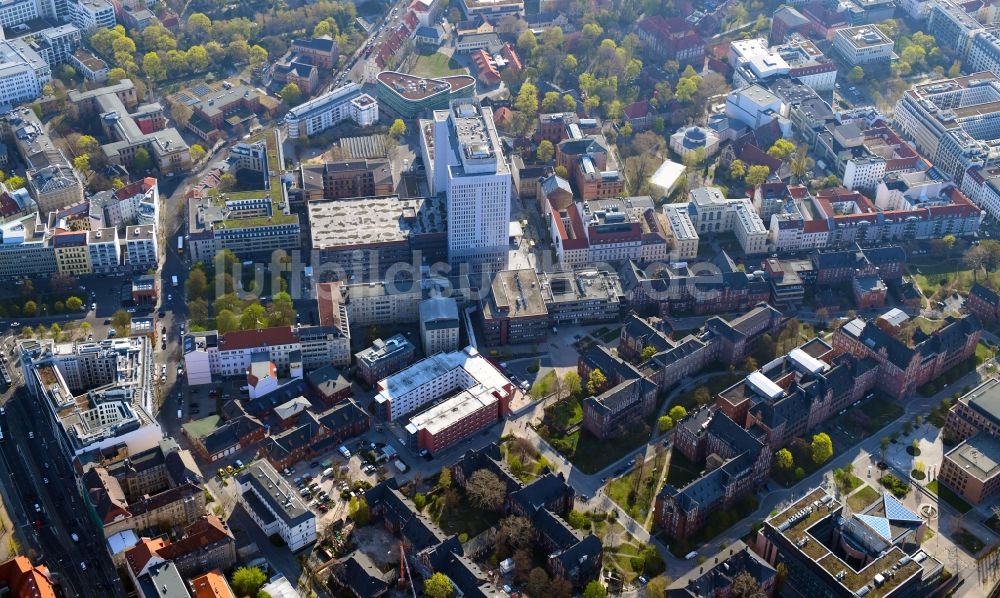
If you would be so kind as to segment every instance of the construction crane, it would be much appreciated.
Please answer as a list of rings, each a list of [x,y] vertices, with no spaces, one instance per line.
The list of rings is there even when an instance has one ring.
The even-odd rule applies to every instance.
[[[399,586],[408,580],[412,592],[413,598],[417,598],[412,576],[410,572],[402,541],[399,545],[400,561],[401,559],[400,568]]]

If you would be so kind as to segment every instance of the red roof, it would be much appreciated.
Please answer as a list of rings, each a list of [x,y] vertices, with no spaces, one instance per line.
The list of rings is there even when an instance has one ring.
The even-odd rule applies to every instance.
[[[805,220],[803,227],[803,233],[817,233],[829,230],[828,223],[825,219],[817,219],[815,220]]]
[[[33,566],[28,558],[23,556],[17,556],[0,564],[0,586],[6,587],[13,598],[55,598],[56,594],[51,579],[49,571],[45,565],[39,565]]]
[[[281,326],[254,330],[234,331],[222,335],[219,342],[219,351],[225,351],[247,349],[268,346],[286,345],[298,343],[299,341],[291,326]]]
[[[649,102],[645,100],[635,102],[627,106],[622,110],[626,118],[631,119],[644,118],[649,115]]]
[[[158,556],[157,552],[167,544],[162,538],[151,539],[142,537],[136,545],[125,552],[126,561],[132,571],[135,575],[139,575],[146,565],[154,556]]]

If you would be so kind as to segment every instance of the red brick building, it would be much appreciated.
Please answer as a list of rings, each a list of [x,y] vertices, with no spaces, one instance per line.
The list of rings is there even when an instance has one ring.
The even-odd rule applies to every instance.
[[[479,387],[466,390],[411,418],[406,430],[415,437],[417,449],[425,449],[432,454],[444,450],[471,435],[506,417],[514,393],[513,388],[505,389],[488,389],[484,387]]]
[[[977,283],[972,287],[966,299],[966,307],[974,314],[982,320],[992,322],[1000,321],[1000,294],[989,288]]]
[[[675,60],[681,64],[698,62],[704,58],[706,49],[704,39],[694,30],[694,26],[685,19],[679,17],[667,18],[654,15],[644,19],[639,23],[637,31],[640,38],[646,43],[648,48],[661,59],[668,60]]]
[[[833,336],[833,348],[838,353],[849,353],[860,358],[871,358],[879,364],[877,387],[890,396],[899,400],[913,395],[919,387],[936,378],[964,360],[973,357],[982,329],[979,319],[974,315],[946,318],[946,324],[930,335],[905,324],[905,314],[894,309],[873,321],[867,321],[857,318],[838,329]]]

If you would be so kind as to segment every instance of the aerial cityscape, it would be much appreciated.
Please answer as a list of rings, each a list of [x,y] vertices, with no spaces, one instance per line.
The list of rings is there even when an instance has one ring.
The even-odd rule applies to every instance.
[[[0,0],[0,596],[19,598],[802,598],[1000,597],[1000,3],[996,0],[585,0]]]

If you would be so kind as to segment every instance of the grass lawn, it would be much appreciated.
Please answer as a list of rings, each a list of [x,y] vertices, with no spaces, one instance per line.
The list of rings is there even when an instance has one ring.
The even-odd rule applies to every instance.
[[[437,523],[446,534],[457,534],[466,533],[471,538],[497,523],[500,518],[500,513],[491,511],[482,510],[471,505],[460,490],[461,500],[456,508],[441,510]]]
[[[467,70],[459,65],[456,61],[442,53],[437,52],[430,55],[420,55],[413,69],[412,74],[419,76],[432,77],[440,77],[459,74],[467,74]]]
[[[982,282],[988,278],[995,283],[1000,282],[1000,271],[987,274],[980,270],[974,277],[972,272],[958,259],[949,259],[930,265],[910,265],[908,269],[914,276],[920,288],[926,296],[928,291],[932,292],[929,298],[933,301],[938,301],[943,296],[953,291],[968,292],[976,281]]]
[[[536,380],[532,386],[529,392],[534,398],[541,398],[546,396],[553,390],[553,386],[556,382],[557,377],[555,371],[551,371],[541,378]]]
[[[555,403],[545,409],[546,423],[556,429],[560,429],[564,430],[581,423],[583,418],[582,407],[582,402],[574,398],[566,398]]]
[[[608,484],[605,490],[609,497],[633,518],[640,522],[644,521],[647,514],[659,489],[657,483],[661,472],[666,462],[666,452],[660,452],[654,459],[643,464],[639,464],[623,477],[614,479]]]
[[[877,490],[865,484],[861,489],[848,497],[847,502],[851,509],[856,512],[861,510],[879,498],[880,494]]]
[[[941,499],[946,502],[961,513],[964,514],[971,510],[972,506],[967,503],[964,499],[945,486],[940,485],[936,479],[927,484],[926,488]]]
[[[980,341],[977,345],[975,353],[976,362],[980,364],[983,363],[994,356],[994,350],[984,343]]]
[[[703,468],[700,464],[692,461],[679,451],[672,451],[670,453],[667,477],[667,483],[674,485],[678,489],[682,488],[695,479]]]
[[[984,548],[985,546],[984,542],[979,538],[964,528],[957,528],[951,535],[951,539],[956,543],[961,546],[974,555]]]
[[[598,472],[648,441],[650,432],[642,428],[637,428],[626,436],[618,438],[611,442],[594,437],[589,431],[581,429],[566,437],[567,442],[575,448],[570,461],[584,473],[591,474]]]

